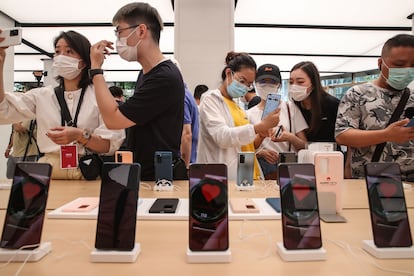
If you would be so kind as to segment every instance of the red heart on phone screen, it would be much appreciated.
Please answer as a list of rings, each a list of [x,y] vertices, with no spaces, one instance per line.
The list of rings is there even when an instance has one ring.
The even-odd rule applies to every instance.
[[[395,196],[397,192],[397,188],[395,184],[391,183],[384,182],[380,184],[379,189],[381,193],[384,197],[391,197]]]
[[[220,189],[218,186],[210,184],[204,184],[201,188],[202,193],[207,202],[209,202],[217,197],[220,193]]]
[[[300,201],[301,201],[309,195],[311,191],[310,187],[308,185],[298,184],[292,184],[293,192],[296,198]]]
[[[41,190],[40,186],[32,183],[30,182],[28,182],[23,184],[23,193],[25,200],[30,200],[40,192]]]

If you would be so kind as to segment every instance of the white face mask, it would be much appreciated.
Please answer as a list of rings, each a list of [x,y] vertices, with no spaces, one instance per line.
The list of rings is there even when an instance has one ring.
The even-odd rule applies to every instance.
[[[116,48],[118,53],[120,57],[127,61],[137,61],[137,55],[138,57],[137,48],[142,40],[139,40],[135,46],[131,46],[127,45],[127,41],[130,36],[134,33],[135,33],[136,27],[133,32],[132,32],[126,37],[118,38],[116,42]]]
[[[308,96],[308,95],[307,91],[308,87],[292,84],[293,85],[289,85],[289,90],[288,88],[289,96],[290,98],[296,101],[301,101],[305,100]]]
[[[71,80],[75,78],[80,74],[84,67],[80,68],[79,69],[79,64],[81,60],[76,58],[60,54],[60,55],[55,56],[53,59],[52,68],[53,76],[55,77],[60,76],[66,79]]]
[[[265,84],[256,83],[255,85],[257,94],[264,100],[265,100],[267,99],[267,95],[273,93],[273,94],[278,93],[278,86],[277,84],[263,83]]]

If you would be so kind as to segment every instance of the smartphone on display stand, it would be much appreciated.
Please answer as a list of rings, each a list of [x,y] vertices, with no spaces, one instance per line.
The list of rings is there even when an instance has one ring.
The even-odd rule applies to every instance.
[[[245,186],[253,186],[254,163],[254,158],[255,154],[254,152],[239,152],[238,157],[237,178],[237,185],[242,187]]]
[[[69,204],[63,208],[62,207],[62,212],[81,212],[81,213],[85,212],[89,212],[93,210],[99,206],[99,198],[95,197],[84,197],[77,200],[76,200],[70,204]]]
[[[322,247],[320,223],[314,165],[306,163],[284,163],[278,165],[278,182],[280,186],[280,197],[281,203],[283,243],[285,248],[294,250],[301,249],[318,249]]]
[[[412,246],[412,239],[404,193],[401,177],[400,168],[397,163],[385,162],[383,163],[375,162],[365,164],[365,177],[367,186],[371,223],[372,227],[374,244],[378,247],[408,247]]]
[[[280,198],[272,197],[268,198],[265,199],[265,200],[276,212],[280,213],[281,211],[281,209]]]
[[[139,163],[134,163],[130,164],[122,163],[105,162],[103,166],[97,224],[95,244],[95,249],[106,250],[131,251],[135,245],[135,238],[137,213],[138,195],[141,167]]]
[[[175,213],[176,211],[179,200],[178,198],[157,198],[152,205],[149,210],[149,213]]]
[[[22,42],[22,28],[20,27],[14,27],[12,28],[8,28],[2,29],[2,32],[0,33],[0,37],[4,37],[6,39],[1,42],[0,43],[0,47],[4,47],[11,46],[20,45]]]
[[[231,198],[230,201],[231,209],[233,212],[234,213],[260,213],[260,211],[259,209],[253,200],[249,198]]]
[[[224,164],[191,164],[189,171],[189,183],[190,187],[189,198],[189,249],[192,251],[226,251],[229,247],[228,218],[228,189],[227,166]]]
[[[171,186],[173,183],[173,175],[172,156],[172,152],[166,151],[156,151],[154,155],[155,177],[155,181],[156,185],[167,186]]]
[[[46,208],[50,180],[52,169],[51,165],[47,163],[25,162],[18,162],[16,164],[4,223],[1,240],[0,244],[2,248],[14,249],[18,249],[24,246],[28,249],[33,249],[38,247],[40,243]]]
[[[276,94],[270,93],[272,94],[268,94],[262,116],[262,120],[264,118],[270,113],[277,109],[280,103],[281,99],[281,95],[280,94]]]

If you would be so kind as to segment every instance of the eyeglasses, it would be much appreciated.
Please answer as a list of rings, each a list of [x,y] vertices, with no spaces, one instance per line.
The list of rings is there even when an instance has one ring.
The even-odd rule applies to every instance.
[[[121,32],[125,30],[132,29],[138,27],[140,24],[131,26],[128,27],[119,29],[117,27],[114,31],[116,37],[119,37],[120,32]]]
[[[243,77],[238,76],[236,73],[232,72],[234,77],[236,77],[236,80],[240,83],[247,87],[248,91],[250,91],[254,89],[254,87],[253,83],[248,83],[246,79]]]

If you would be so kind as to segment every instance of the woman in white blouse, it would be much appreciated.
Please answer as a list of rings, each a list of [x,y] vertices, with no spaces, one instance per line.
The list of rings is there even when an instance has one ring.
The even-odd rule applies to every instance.
[[[78,167],[67,167],[61,164],[61,154],[62,146],[75,145],[79,157],[85,155],[86,151],[108,155],[112,155],[119,148],[125,137],[124,130],[108,130],[105,125],[100,115],[95,96],[94,89],[88,74],[90,67],[90,43],[86,37],[74,31],[63,32],[54,40],[55,52],[53,60],[53,74],[59,83],[58,89],[50,86],[32,89],[24,93],[10,93],[4,91],[3,69],[6,56],[5,47],[0,48],[0,106],[0,124],[6,124],[33,119],[37,120],[37,141],[40,151],[45,154],[39,161],[51,163],[53,167],[52,178],[57,179],[82,179],[82,175]],[[60,91],[67,106],[72,120],[66,121],[62,120],[61,109],[57,95]]]

